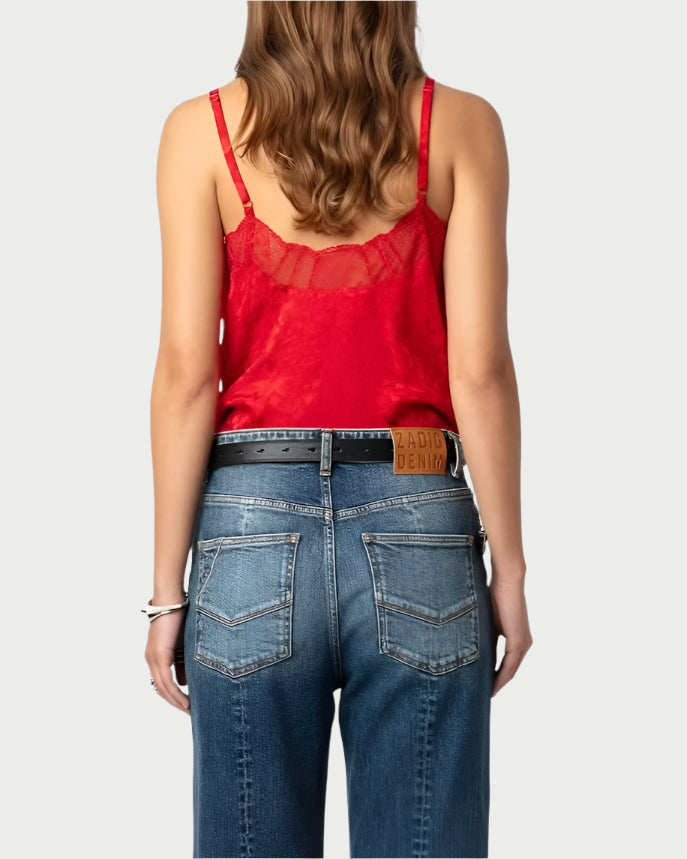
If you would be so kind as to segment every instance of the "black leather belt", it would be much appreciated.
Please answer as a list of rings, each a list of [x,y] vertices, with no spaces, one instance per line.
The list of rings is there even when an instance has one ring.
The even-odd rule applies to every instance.
[[[319,439],[286,439],[216,443],[212,445],[208,466],[208,473],[219,467],[238,464],[261,462],[319,461],[321,457],[321,445]],[[391,438],[335,438],[332,443],[332,461],[343,462],[393,461],[394,455],[393,442]],[[451,438],[444,433],[447,443],[447,468],[454,464],[456,460],[455,446]]]
[[[313,461],[319,462],[321,458],[321,444],[319,439],[286,439],[214,443],[211,449],[207,471],[208,476],[215,468],[238,464],[264,462]],[[391,438],[337,438],[332,443],[331,460],[340,462],[393,461],[394,454],[393,442]],[[456,450],[451,437],[444,433],[447,443],[447,470],[456,462]],[[479,552],[484,553],[487,539],[485,530],[481,527],[474,541]]]

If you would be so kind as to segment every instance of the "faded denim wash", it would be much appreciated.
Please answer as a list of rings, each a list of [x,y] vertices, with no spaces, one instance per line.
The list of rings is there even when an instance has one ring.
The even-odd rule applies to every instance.
[[[493,615],[484,561],[475,541],[482,523],[463,469],[462,447],[456,434],[448,434],[462,454],[459,462],[442,474],[393,474],[393,462],[331,462],[331,448],[340,437],[391,437],[389,429],[350,429],[326,433],[321,462],[247,463],[220,468],[207,475],[196,514],[185,633],[185,655],[193,737],[194,857],[322,857],[329,743],[335,709],[334,690],[340,689],[339,720],[346,765],[351,857],[486,857],[488,844],[490,703],[496,653]],[[322,429],[274,429],[227,431],[216,436],[217,441],[321,439]]]

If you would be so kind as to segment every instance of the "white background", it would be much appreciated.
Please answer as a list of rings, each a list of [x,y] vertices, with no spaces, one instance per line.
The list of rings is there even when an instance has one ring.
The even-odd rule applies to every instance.
[[[522,408],[524,533],[528,597],[534,644],[515,680],[493,699],[491,858],[676,855],[683,852],[684,771],[685,473],[684,367],[685,287],[685,124],[684,11],[677,3],[551,2],[421,3],[421,57],[432,78],[486,97],[501,115],[510,154],[509,321]],[[245,3],[32,3],[5,12],[2,37],[2,363],[3,623],[3,853],[14,856],[189,857],[192,851],[191,720],[154,695],[143,656],[147,622],[139,610],[152,589],[153,516],[148,400],[159,334],[160,252],[155,186],[157,148],[164,120],[175,104],[231,81],[245,31]],[[332,734],[325,856],[348,856],[344,760],[336,719]]]

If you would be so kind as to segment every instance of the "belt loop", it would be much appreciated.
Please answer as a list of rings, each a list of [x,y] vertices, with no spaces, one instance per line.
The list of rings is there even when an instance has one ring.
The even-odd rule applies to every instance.
[[[332,436],[333,430],[329,428],[321,429],[321,448],[320,471],[320,475],[331,475],[332,451]]]
[[[461,470],[466,463],[460,435],[450,430],[445,430],[453,441],[456,454],[455,461],[451,466],[451,473],[453,477],[459,477],[458,471]]]

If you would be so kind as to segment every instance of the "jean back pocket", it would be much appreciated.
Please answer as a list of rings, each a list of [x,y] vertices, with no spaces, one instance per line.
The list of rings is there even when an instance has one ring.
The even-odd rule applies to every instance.
[[[377,616],[379,652],[430,674],[442,674],[476,660],[479,654],[479,608],[474,579],[473,558],[474,535],[464,534],[389,533],[362,533],[371,570]]]
[[[295,559],[300,533],[280,533],[230,536],[198,541],[199,565],[196,613],[195,657],[200,663],[233,677],[237,677],[286,659],[292,653],[292,608]]]

